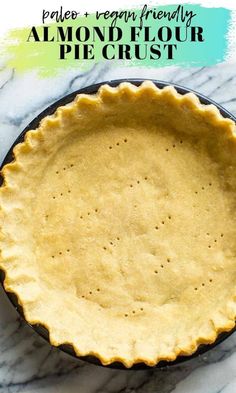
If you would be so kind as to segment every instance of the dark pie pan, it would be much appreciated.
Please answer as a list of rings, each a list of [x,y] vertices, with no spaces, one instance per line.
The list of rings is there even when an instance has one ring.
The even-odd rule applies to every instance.
[[[114,87],[123,82],[127,82],[128,81],[138,86],[145,80],[143,79],[120,79],[116,80],[110,80],[88,86],[80,89],[60,99],[48,107],[33,119],[30,123],[21,133],[17,138],[6,155],[1,167],[13,160],[13,149],[15,145],[22,142],[27,131],[37,128],[41,120],[46,116],[53,114],[58,107],[68,104],[74,99],[77,94],[85,93],[86,94],[92,94],[96,93],[101,85],[108,84]],[[179,356],[176,360],[171,362],[163,361],[159,362],[154,368],[165,368],[173,365],[177,365],[201,355],[207,352],[222,342],[236,331],[236,325],[231,331],[222,333],[218,337],[214,343],[210,344],[201,344],[193,354],[189,356]],[[229,112],[220,105],[209,98],[199,93],[185,87],[164,81],[152,80],[155,85],[162,89],[166,86],[173,85],[180,94],[184,94],[192,92],[197,96],[202,104],[214,104],[219,110],[223,117],[228,118],[236,122],[236,118]],[[3,286],[3,288],[14,307],[26,323],[50,344],[48,330],[43,326],[38,324],[34,325],[29,324],[25,319],[22,307],[19,303],[16,295],[5,290]],[[78,357],[75,353],[72,346],[66,344],[59,346],[59,349],[76,358],[98,365],[102,366],[101,362],[96,357],[90,356],[82,356]],[[118,362],[115,362],[110,365],[105,367],[120,369],[126,369],[124,365]],[[143,363],[139,363],[134,365],[131,369],[149,369],[151,368]],[[3,285],[5,273],[0,270],[0,280]],[[2,183],[2,178],[0,178],[0,186]]]

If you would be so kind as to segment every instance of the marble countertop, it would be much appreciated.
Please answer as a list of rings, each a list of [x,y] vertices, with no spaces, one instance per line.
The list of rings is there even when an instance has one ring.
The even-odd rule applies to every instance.
[[[124,371],[108,369],[92,365],[73,358],[56,349],[51,347],[21,320],[5,295],[4,291],[0,287],[0,393],[102,393],[236,393],[236,333],[221,344],[204,355],[176,366],[165,369],[154,369],[142,371]],[[171,67],[163,69],[132,68],[121,67],[117,64],[94,64],[89,71],[83,73],[76,69],[62,73],[53,78],[41,79],[35,73],[31,73],[19,75],[13,70],[5,68],[3,64],[0,68],[0,160],[2,161],[7,151],[15,139],[27,124],[46,107],[61,97],[81,87],[97,82],[113,79],[132,77],[153,78],[177,83],[196,90],[210,97],[221,104],[236,116],[236,64],[223,64],[209,68],[183,68]]]

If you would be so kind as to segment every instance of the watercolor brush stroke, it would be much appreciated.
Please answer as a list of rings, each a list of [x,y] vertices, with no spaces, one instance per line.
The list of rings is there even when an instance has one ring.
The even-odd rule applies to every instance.
[[[75,14],[58,14],[44,14],[44,20],[48,25],[34,26],[10,31],[1,43],[1,52],[7,57],[7,65],[21,72],[32,70],[37,70],[40,75],[45,77],[54,75],[62,70],[80,66],[81,70],[90,68],[91,62],[112,61],[122,61],[128,66],[160,67],[178,65],[183,67],[194,66],[209,66],[217,64],[227,59],[231,24],[231,11],[225,8],[206,8],[200,5],[187,4],[180,7],[176,5],[168,5],[156,7],[127,10],[123,10],[131,13],[122,14],[117,11],[101,12],[75,18]],[[48,24],[49,20],[61,17],[65,19],[61,23],[53,22]]]

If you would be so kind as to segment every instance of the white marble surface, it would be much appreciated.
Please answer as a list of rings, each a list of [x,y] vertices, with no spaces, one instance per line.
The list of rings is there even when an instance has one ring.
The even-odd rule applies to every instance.
[[[204,355],[181,365],[162,370],[134,371],[123,371],[107,369],[95,366],[76,360],[56,349],[52,348],[29,327],[22,322],[0,287],[0,393],[98,393],[236,393],[236,333],[216,348]],[[83,74],[77,69],[49,79],[39,79],[35,73],[19,75],[3,66],[0,70],[0,157],[1,161],[14,140],[24,127],[40,112],[51,103],[72,91],[95,82],[126,77],[133,77],[154,78],[178,83],[194,89],[214,99],[236,115],[236,64],[221,65],[210,68],[181,69],[177,68],[151,69],[122,68],[116,65],[99,64],[92,67],[90,71]]]

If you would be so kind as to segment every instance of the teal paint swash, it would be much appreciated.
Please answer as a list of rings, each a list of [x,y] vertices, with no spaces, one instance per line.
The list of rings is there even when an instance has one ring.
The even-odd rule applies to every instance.
[[[9,67],[13,67],[20,72],[32,70],[37,70],[41,76],[51,76],[64,69],[76,67],[83,69],[89,68],[94,62],[103,61],[114,61],[118,60],[127,66],[133,66],[160,67],[177,65],[187,67],[211,66],[226,60],[229,53],[229,40],[231,24],[231,10],[224,8],[206,8],[200,5],[189,4],[175,5],[160,5],[149,8],[145,6],[140,8],[107,13],[96,13],[85,16],[80,16],[73,19],[66,19],[55,22],[47,18],[42,26],[31,26],[10,31],[1,42],[1,53],[7,57],[7,63]]]

